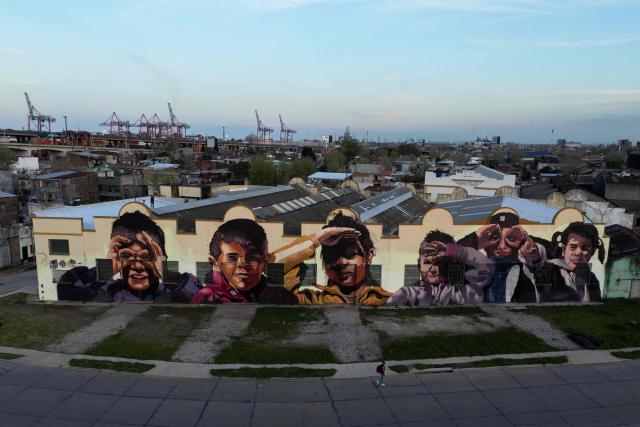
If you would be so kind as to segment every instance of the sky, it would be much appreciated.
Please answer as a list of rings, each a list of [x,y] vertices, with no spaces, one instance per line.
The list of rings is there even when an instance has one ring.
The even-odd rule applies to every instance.
[[[192,125],[189,132],[220,136],[225,125],[227,137],[241,138],[255,131],[255,109],[265,124],[279,131],[278,113],[300,139],[343,133],[347,125],[358,139],[402,140],[413,137],[430,141],[462,141],[499,134],[505,142],[548,143],[560,138],[588,143],[611,143],[622,137],[640,141],[640,0],[189,0],[29,1],[0,0],[0,128],[25,128],[27,109],[23,94],[26,90],[41,113],[56,116],[55,130],[64,130],[63,114],[68,116],[68,127],[95,130],[115,111],[121,119],[133,122],[143,113],[168,120],[167,102],[171,102],[177,118]]]

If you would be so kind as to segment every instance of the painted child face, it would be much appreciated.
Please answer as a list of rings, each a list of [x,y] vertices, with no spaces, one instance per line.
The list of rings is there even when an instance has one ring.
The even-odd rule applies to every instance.
[[[497,243],[493,246],[486,248],[487,254],[493,256],[507,257],[516,254],[518,249],[521,245],[525,235],[523,231],[518,225],[514,227],[504,228],[500,229],[500,238]]]
[[[228,243],[223,241],[220,245],[220,254],[214,261],[214,265],[223,275],[229,284],[238,290],[243,291],[248,291],[257,285],[260,281],[265,268],[265,260],[261,253],[252,245],[245,247],[238,243]]]
[[[422,282],[432,285],[439,285],[441,282],[439,267],[431,261],[433,257],[426,254],[421,254],[419,260],[419,265],[421,277]]]
[[[138,242],[134,242],[129,246],[119,250],[119,257],[121,264],[122,277],[126,281],[129,288],[136,291],[146,291],[151,286],[151,280],[157,280],[158,278],[154,272],[153,266],[154,260],[151,251],[145,246]]]
[[[335,245],[335,255],[331,256],[326,256],[324,260],[324,267],[329,280],[341,286],[358,286],[365,280],[366,274],[366,267],[373,257],[373,252],[369,256],[365,256],[363,248],[357,239],[350,239]]]
[[[578,234],[570,233],[568,237],[567,243],[563,249],[563,256],[565,263],[569,265],[573,270],[579,265],[588,264],[593,254],[595,249],[591,241],[587,238]]]

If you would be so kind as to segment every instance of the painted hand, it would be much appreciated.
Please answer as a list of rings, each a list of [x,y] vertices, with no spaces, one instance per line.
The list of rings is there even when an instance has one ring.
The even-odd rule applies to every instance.
[[[125,237],[121,236],[114,236],[111,240],[109,244],[108,255],[106,256],[113,261],[112,266],[113,274],[119,273],[121,269],[120,257],[119,253],[122,246],[130,244],[131,240]]]
[[[149,234],[143,231],[142,233],[137,234],[137,238],[145,244],[149,250],[151,254],[152,260],[151,266],[152,266],[154,275],[159,278],[163,278],[163,263],[166,259],[161,248],[158,243],[153,240]]]
[[[358,239],[360,232],[352,228],[346,227],[329,227],[319,231],[316,235],[316,238],[321,245],[326,246],[333,246],[337,244],[344,239]]]
[[[489,224],[479,228],[476,232],[478,239],[478,249],[485,249],[488,247],[496,245],[500,241],[501,231],[499,224]]]

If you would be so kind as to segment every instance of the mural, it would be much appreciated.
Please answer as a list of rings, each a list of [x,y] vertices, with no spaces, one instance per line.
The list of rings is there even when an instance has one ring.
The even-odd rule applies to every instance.
[[[455,226],[449,214],[427,214],[422,225],[401,225],[399,237],[381,236],[381,225],[363,224],[348,208],[333,212],[324,224],[303,224],[302,237],[282,236],[282,224],[256,222],[249,211],[236,211],[222,222],[208,222],[196,228],[196,234],[180,236],[171,225],[173,220],[153,220],[146,211],[132,207],[122,211],[118,218],[103,221],[96,232],[83,232],[78,247],[84,247],[84,263],[80,252],[70,249],[69,260],[59,256],[43,259],[38,272],[40,279],[47,269],[60,275],[54,284],[58,300],[115,302],[134,301],[203,304],[235,303],[393,305],[409,306],[496,303],[592,302],[602,300],[601,287],[606,246],[596,225],[572,220],[580,217],[573,213],[557,224],[523,224],[516,212],[507,209],[493,214],[486,224]],[[107,253],[99,258],[100,246]],[[187,267],[184,272],[178,271],[178,265]],[[102,243],[97,235],[106,236]],[[92,250],[96,259],[90,260]]]
[[[163,231],[151,218],[138,211],[124,214],[113,222],[107,257],[111,262],[111,279],[104,281],[97,280],[97,268],[77,267],[66,272],[61,278],[58,284],[58,300],[93,300],[103,302],[143,301],[164,302],[190,302],[192,297],[200,287],[195,277],[188,273],[183,274],[176,286],[170,287],[163,283],[164,265],[166,259],[165,236]]]

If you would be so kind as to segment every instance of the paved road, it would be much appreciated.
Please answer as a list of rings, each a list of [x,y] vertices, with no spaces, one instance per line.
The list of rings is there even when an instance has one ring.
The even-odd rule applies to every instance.
[[[130,425],[163,426],[367,426],[371,425],[410,426],[432,425],[436,426],[569,425],[640,425],[640,362],[590,365],[570,365],[558,367],[519,367],[461,371],[448,373],[389,376],[385,388],[376,388],[372,378],[334,380],[271,380],[265,381],[221,379],[200,380],[142,376],[69,369],[46,369],[0,361],[0,426],[111,426]]]
[[[11,273],[6,273],[0,274],[0,292],[0,296],[16,291],[20,291],[32,294],[37,294],[37,276],[35,268],[30,270]]]

